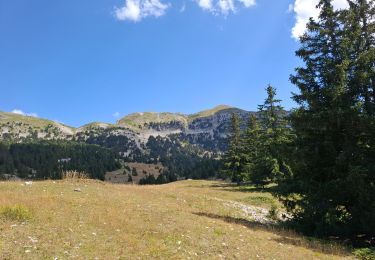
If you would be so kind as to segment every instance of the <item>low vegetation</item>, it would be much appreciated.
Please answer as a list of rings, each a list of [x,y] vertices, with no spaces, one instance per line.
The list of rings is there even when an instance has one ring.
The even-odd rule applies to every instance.
[[[0,218],[1,218],[6,221],[12,221],[21,222],[26,221],[31,219],[32,215],[31,213],[26,206],[18,204],[16,204],[12,206],[4,206],[0,208]]]
[[[0,182],[0,205],[8,205],[2,214],[10,217],[0,217],[0,259],[66,259],[70,258],[85,259],[163,259],[167,258],[178,259],[222,259],[353,259],[349,249],[332,242],[324,242],[307,238],[282,228],[273,222],[258,221],[258,211],[272,209],[274,202],[270,200],[262,200],[254,205],[246,199],[250,197],[258,198],[262,195],[271,199],[271,194],[259,191],[252,186],[242,190],[230,184],[210,181],[184,181],[158,186],[115,185],[98,181],[88,180],[84,182],[51,181],[35,182],[29,185],[19,182]],[[32,218],[25,212],[33,212]]]

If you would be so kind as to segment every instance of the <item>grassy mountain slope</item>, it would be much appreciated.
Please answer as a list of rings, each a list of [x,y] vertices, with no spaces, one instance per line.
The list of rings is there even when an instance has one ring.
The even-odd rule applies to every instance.
[[[246,209],[269,208],[274,199],[267,193],[260,193],[250,189],[245,191],[221,182],[195,181],[185,181],[159,186],[139,186],[115,185],[106,183],[89,181],[84,182],[46,181],[26,185],[16,182],[0,183],[0,259],[66,259],[70,258],[83,259],[220,259],[228,258],[233,259],[352,259],[347,250],[333,244],[322,244],[283,230],[257,222]],[[15,204],[22,205],[15,211],[10,210]]]
[[[189,115],[189,121],[192,121],[199,118],[208,117],[213,115],[224,110],[229,110],[234,109],[236,108],[226,105],[221,105],[214,107],[214,108],[202,111],[195,114]]]
[[[121,119],[116,123],[119,125],[124,125],[130,127],[137,127],[141,126],[142,128],[145,124],[154,123],[161,123],[180,122],[184,124],[186,124],[187,120],[185,115],[180,114],[176,113],[159,113],[149,112],[145,112],[143,113],[134,113],[127,116]]]
[[[94,122],[92,123],[91,123],[84,125],[77,129],[79,130],[77,131],[97,130],[95,129],[107,129],[115,127],[115,125],[107,123],[98,122]]]
[[[24,136],[36,131],[45,135],[49,134],[53,134],[55,136],[60,137],[74,134],[76,130],[75,128],[56,122],[51,120],[28,116],[21,115],[13,113],[0,112],[0,129],[4,133],[8,133],[19,134]]]

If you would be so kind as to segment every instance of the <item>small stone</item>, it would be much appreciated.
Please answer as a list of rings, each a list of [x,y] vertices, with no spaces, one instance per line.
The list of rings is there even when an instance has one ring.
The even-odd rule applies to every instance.
[[[79,188],[77,188],[73,190],[76,192],[81,192],[81,189]]]
[[[35,243],[39,242],[38,241],[37,239],[30,236],[28,237],[30,241],[30,242]]]

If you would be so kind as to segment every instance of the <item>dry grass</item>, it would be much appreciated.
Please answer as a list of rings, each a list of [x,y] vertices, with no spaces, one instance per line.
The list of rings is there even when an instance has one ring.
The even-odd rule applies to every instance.
[[[138,184],[140,180],[146,176],[147,175],[153,175],[156,179],[160,174],[164,168],[161,164],[155,164],[135,163],[127,163],[130,169],[130,171],[129,171],[125,169],[121,169],[111,172],[107,172],[105,176],[105,181],[113,183],[122,184]],[[132,175],[132,171],[131,171],[134,167],[137,171],[137,175],[136,176]],[[131,175],[132,177],[132,182],[128,183],[128,176]]]
[[[67,171],[63,173],[62,179],[66,181],[78,182],[83,181],[87,181],[89,179],[89,175],[88,174],[84,172],[72,171]]]
[[[94,181],[88,181],[80,183],[63,181],[59,182],[45,181],[26,186],[19,182],[0,182],[0,206],[22,205],[33,213],[33,217],[24,223],[0,217],[0,259],[71,259],[223,259],[351,259],[352,257],[346,249],[334,244],[329,244],[308,240],[289,231],[281,230],[274,226],[266,226],[255,222],[238,208],[228,206],[231,201],[243,203],[254,192],[248,191],[235,191],[222,183],[203,181],[185,181],[159,186],[140,186],[116,185]],[[81,192],[74,191],[78,186]]]

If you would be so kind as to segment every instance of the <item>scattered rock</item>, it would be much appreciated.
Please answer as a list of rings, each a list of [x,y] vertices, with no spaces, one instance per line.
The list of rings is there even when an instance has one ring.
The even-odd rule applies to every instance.
[[[36,243],[39,241],[35,238],[30,236],[28,237],[31,243]]]

